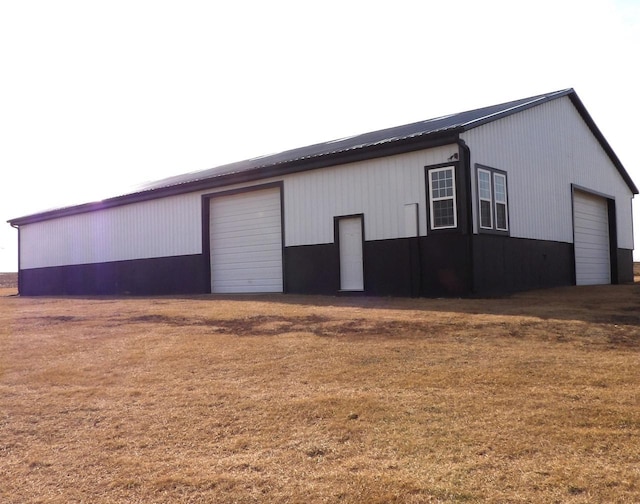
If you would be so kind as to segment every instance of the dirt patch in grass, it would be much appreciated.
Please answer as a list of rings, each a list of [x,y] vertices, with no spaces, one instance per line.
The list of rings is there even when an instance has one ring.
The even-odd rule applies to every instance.
[[[267,502],[640,502],[638,443],[640,432],[640,285],[556,289],[491,300],[442,300],[285,296],[118,298],[0,298],[0,502],[125,502]]]

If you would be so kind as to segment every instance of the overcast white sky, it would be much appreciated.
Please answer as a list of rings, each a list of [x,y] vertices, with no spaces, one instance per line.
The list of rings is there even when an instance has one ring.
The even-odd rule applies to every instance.
[[[4,221],[50,208],[81,203],[121,194],[138,183],[319,142],[557,90],[573,87],[633,178],[640,186],[640,149],[636,146],[640,116],[640,0],[538,0],[531,2],[493,0],[351,1],[142,1],[0,0],[0,271],[17,271],[17,232]],[[636,261],[640,259],[640,204],[634,203]]]

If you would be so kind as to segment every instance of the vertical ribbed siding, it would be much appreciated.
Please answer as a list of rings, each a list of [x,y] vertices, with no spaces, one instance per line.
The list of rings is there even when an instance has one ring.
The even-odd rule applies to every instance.
[[[200,198],[198,194],[188,194],[87,213],[21,226],[21,269],[78,264],[85,264],[147,258],[195,254],[202,252],[201,213]]]
[[[290,175],[284,179],[285,217],[285,234],[286,246],[308,245],[334,242],[333,217],[347,215],[364,214],[366,241],[403,238],[405,227],[405,204],[418,204],[420,235],[426,235],[426,197],[424,173],[424,166],[446,162],[451,155],[458,152],[458,145],[446,146]]]
[[[251,184],[239,184],[64,217],[21,226],[21,268],[25,269],[187,255],[202,253],[202,224],[201,195],[283,180],[285,237],[287,246],[333,243],[334,239],[333,220],[335,216],[365,214],[365,240],[399,239],[405,233],[405,204],[418,204],[418,222],[420,235],[427,235],[424,166],[445,162],[453,154],[458,152],[458,146],[454,144],[441,147],[267,179]]]
[[[573,242],[573,232],[571,198],[571,183],[615,198],[618,235],[618,247],[633,249],[631,205],[632,193],[607,155],[580,116],[567,96],[468,131],[461,135],[470,148],[474,182],[472,186],[473,199],[474,231],[478,230],[475,162],[507,171],[511,236],[517,237],[569,242]]]

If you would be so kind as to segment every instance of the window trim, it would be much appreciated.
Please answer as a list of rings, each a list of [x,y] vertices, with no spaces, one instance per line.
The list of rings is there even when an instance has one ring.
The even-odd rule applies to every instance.
[[[429,193],[429,205],[430,215],[429,217],[430,229],[435,231],[449,229],[455,229],[458,227],[457,210],[457,198],[456,175],[456,166],[452,164],[440,167],[427,168],[427,174]],[[443,172],[446,171],[451,171],[452,177],[452,196],[439,197],[435,198],[433,196],[433,185],[432,174],[438,172]],[[453,204],[453,225],[441,226],[435,226],[434,202],[439,201],[445,201],[447,200],[451,200]]]
[[[479,216],[478,220],[480,229],[491,230],[494,228],[494,221],[493,202],[494,196],[493,183],[493,179],[491,171],[484,168],[477,168],[477,179],[478,197],[479,205],[478,203]],[[487,174],[489,178],[489,199],[481,197],[480,176],[483,173]],[[483,201],[489,201],[489,216],[490,226],[483,225],[482,204]]]
[[[506,174],[502,173],[493,173],[493,191],[494,205],[495,223],[495,227],[496,231],[509,232],[508,204],[507,191],[507,179]],[[504,201],[499,202],[497,198],[496,183],[496,178],[502,178],[504,181]],[[504,205],[505,211],[505,228],[498,227],[498,211],[497,209],[499,204]]]
[[[509,212],[508,181],[508,176],[506,171],[475,163],[476,174],[475,179],[476,183],[477,217],[477,229],[479,233],[497,234],[506,235],[510,235]],[[479,178],[481,172],[486,172],[490,174],[490,182],[491,198],[490,202],[491,214],[491,227],[482,226],[482,213],[481,202],[486,201],[486,198],[480,198],[480,187]],[[498,201],[496,198],[496,178],[501,178],[504,182],[504,201]],[[506,227],[502,228],[498,226],[498,205],[504,205]]]

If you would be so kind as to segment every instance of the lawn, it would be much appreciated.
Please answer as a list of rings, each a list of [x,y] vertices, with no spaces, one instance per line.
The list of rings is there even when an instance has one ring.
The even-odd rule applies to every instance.
[[[298,296],[207,296],[140,298],[20,298],[12,287],[0,288],[0,503],[99,503],[476,502],[640,502],[640,284],[619,286],[564,288],[488,300],[359,298]]]

